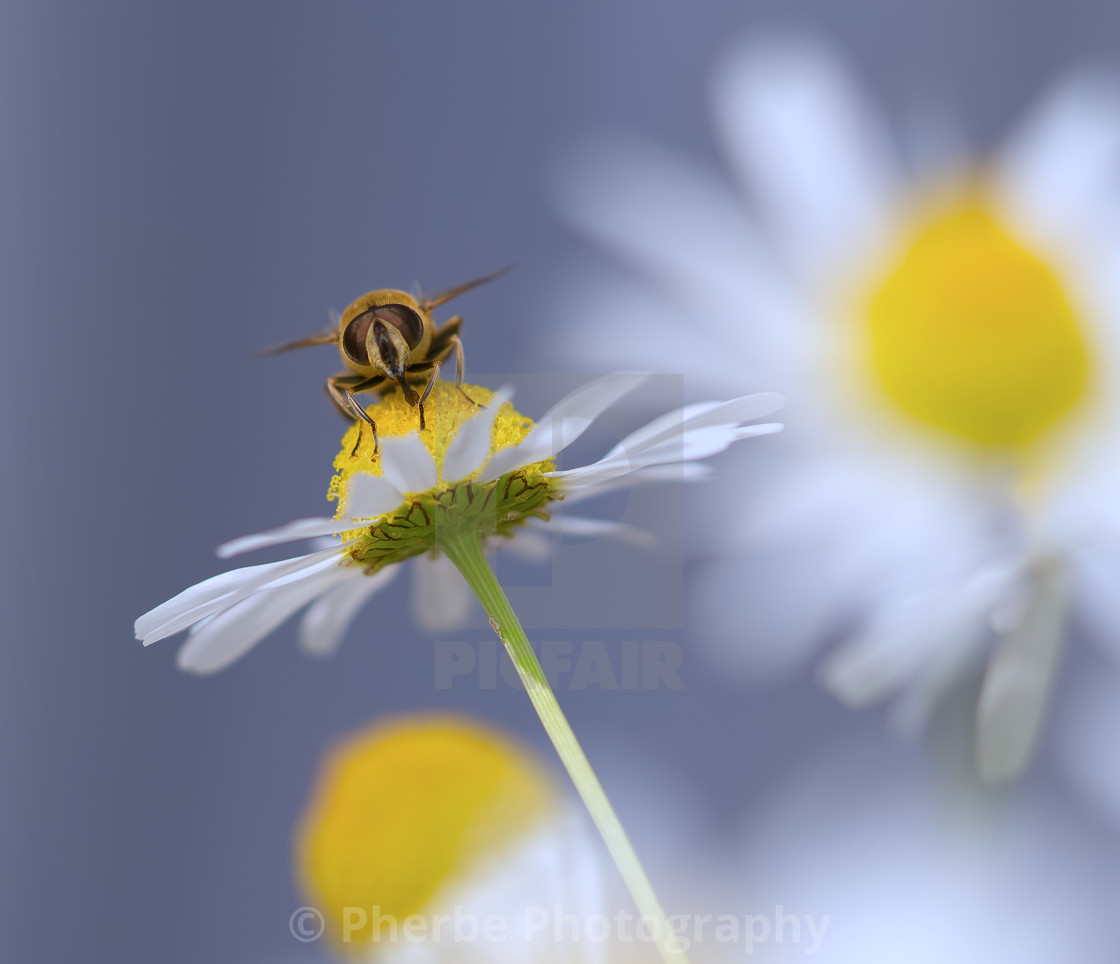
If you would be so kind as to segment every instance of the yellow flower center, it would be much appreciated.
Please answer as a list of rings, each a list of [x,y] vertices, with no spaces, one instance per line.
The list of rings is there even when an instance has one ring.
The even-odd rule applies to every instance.
[[[442,466],[444,456],[461,423],[478,412],[477,406],[488,406],[495,393],[481,386],[463,385],[462,392],[451,383],[437,380],[425,405],[425,430],[419,434],[437,466]],[[380,455],[374,453],[373,434],[365,423],[356,421],[343,436],[341,450],[334,462],[336,473],[331,482],[327,500],[344,497],[350,479],[356,471],[381,475]],[[400,391],[393,390],[366,411],[375,421],[379,438],[393,438],[419,432],[419,412],[416,406],[410,405]],[[521,415],[507,402],[495,419],[491,437],[491,454],[522,441],[534,425],[532,420]]]
[[[297,872],[310,903],[325,915],[328,935],[361,953],[362,945],[385,935],[394,920],[399,929],[410,915],[425,913],[440,886],[466,878],[488,859],[495,859],[555,812],[557,794],[548,775],[527,753],[495,731],[463,720],[423,716],[376,725],[348,740],[327,760],[295,840]]]
[[[459,481],[439,482],[426,492],[410,493],[397,510],[379,518],[373,525],[343,534],[346,540],[360,540],[349,550],[352,559],[372,573],[383,567],[438,548],[441,540],[453,526],[469,526],[481,536],[509,536],[530,518],[548,518],[550,502],[562,497],[544,473],[556,468],[550,460],[522,467],[488,483],[476,483],[478,471]],[[477,405],[488,405],[496,393],[479,386],[463,385],[463,392],[448,382],[436,382],[425,406],[425,429],[418,434],[441,472],[446,452],[463,421],[478,413]],[[344,435],[327,498],[339,500],[339,517],[346,511],[349,483],[356,473],[382,474],[381,454],[374,452],[373,434],[364,422],[356,422]],[[382,440],[419,431],[419,411],[395,390],[367,410],[376,423],[378,436]],[[534,424],[506,402],[496,416],[491,430],[490,455],[523,441]]]
[[[889,397],[909,415],[934,428],[983,447],[1009,451],[1028,446],[1057,426],[1084,398],[1089,380],[1089,358],[1081,326],[1053,269],[1039,255],[1014,238],[981,204],[969,201],[928,219],[915,233],[874,290],[868,312],[870,360],[876,380]]]

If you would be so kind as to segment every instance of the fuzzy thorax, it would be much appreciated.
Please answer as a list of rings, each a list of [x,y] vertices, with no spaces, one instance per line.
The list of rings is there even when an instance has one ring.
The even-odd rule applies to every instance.
[[[419,436],[436,465],[439,480],[431,489],[407,493],[398,509],[379,517],[371,526],[345,533],[346,540],[358,540],[350,549],[351,558],[372,573],[384,566],[439,548],[440,542],[469,528],[483,538],[498,535],[507,537],[532,517],[548,519],[550,502],[562,497],[554,483],[543,475],[555,468],[550,460],[531,464],[484,483],[476,482],[479,470],[458,481],[443,482],[442,471],[447,450],[463,422],[478,413],[479,407],[489,404],[495,393],[480,386],[464,385],[462,390],[438,380],[425,404],[425,430],[419,431],[419,411],[398,391],[393,391],[367,410],[376,425],[382,449],[375,453],[373,434],[363,422],[355,422],[344,435],[327,498],[339,501],[338,517],[349,511],[348,498],[351,479],[358,473],[383,474],[382,456],[386,440],[419,432]],[[521,442],[533,427],[533,421],[519,414],[507,401],[494,420],[490,442],[490,455]]]

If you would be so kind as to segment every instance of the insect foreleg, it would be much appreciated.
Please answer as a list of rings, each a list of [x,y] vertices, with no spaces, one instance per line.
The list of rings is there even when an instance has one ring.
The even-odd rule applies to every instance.
[[[455,383],[457,388],[472,405],[478,405],[462,387],[465,366],[464,361],[464,352],[462,342],[460,338],[457,334],[452,334],[447,341],[454,346],[455,356],[455,368],[456,372]]]
[[[336,406],[344,415],[368,424],[373,434],[375,455],[378,450],[378,439],[375,422],[356,399],[355,394],[364,391],[376,389],[383,383],[385,377],[378,375],[363,379],[359,376],[335,375],[327,380],[326,387],[329,395]],[[359,438],[353,450],[356,451],[361,438],[359,430]]]

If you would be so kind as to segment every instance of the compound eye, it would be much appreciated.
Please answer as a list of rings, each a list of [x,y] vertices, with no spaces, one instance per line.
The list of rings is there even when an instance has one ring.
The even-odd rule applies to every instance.
[[[370,311],[369,315],[395,327],[403,336],[410,351],[415,349],[421,342],[424,331],[423,322],[420,316],[414,309],[402,304],[386,304],[374,308]]]
[[[366,345],[366,336],[374,318],[372,311],[366,311],[349,322],[344,330],[342,338],[342,346],[347,357],[357,364],[368,367],[370,363]]]

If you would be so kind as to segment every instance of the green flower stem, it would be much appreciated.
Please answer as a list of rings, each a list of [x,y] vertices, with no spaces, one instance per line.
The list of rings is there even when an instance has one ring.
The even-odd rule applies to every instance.
[[[658,947],[662,961],[668,964],[688,964],[680,943],[675,938],[652,886],[622,825],[562,711],[521,625],[485,556],[481,537],[469,526],[451,526],[439,533],[438,546],[458,568],[490,616],[491,626],[505,645],[533,706],[598,830],[642,917],[658,922],[660,937]]]

